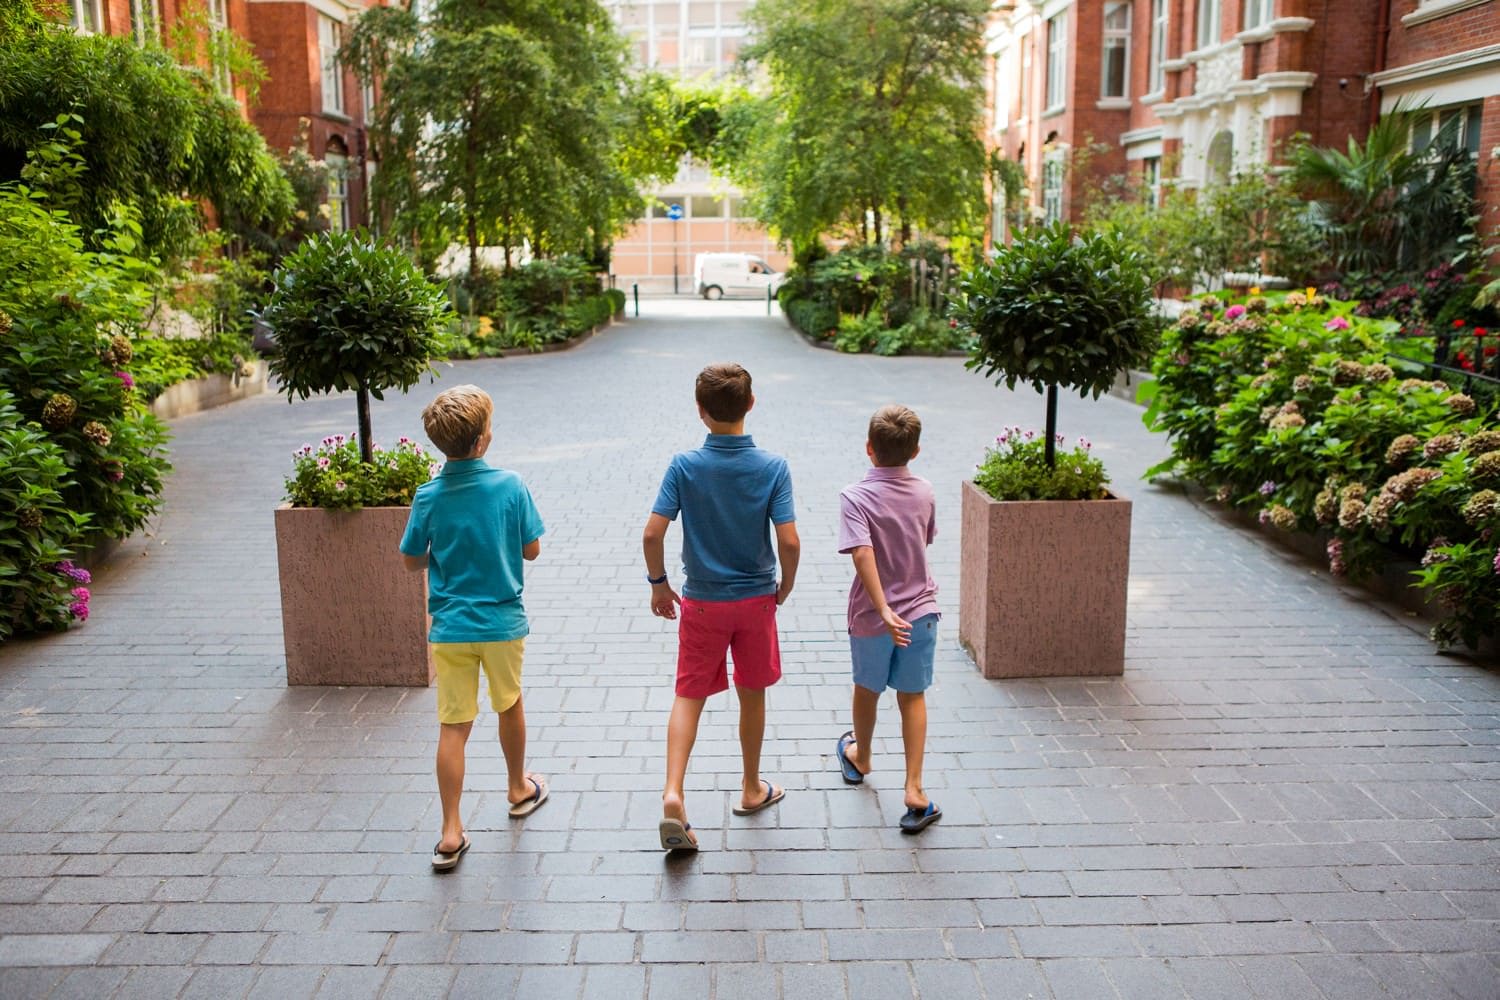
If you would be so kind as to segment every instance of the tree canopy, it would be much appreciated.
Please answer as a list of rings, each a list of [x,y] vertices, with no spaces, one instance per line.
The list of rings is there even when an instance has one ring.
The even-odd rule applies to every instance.
[[[799,248],[830,232],[876,242],[896,227],[904,243],[913,227],[950,233],[974,226],[982,210],[985,160],[980,134],[982,111],[983,28],[990,5],[984,0],[760,0],[749,11],[759,39],[744,52],[746,63],[763,71],[770,92],[758,102],[726,113],[721,143],[734,147],[729,173],[749,191],[761,219]]]

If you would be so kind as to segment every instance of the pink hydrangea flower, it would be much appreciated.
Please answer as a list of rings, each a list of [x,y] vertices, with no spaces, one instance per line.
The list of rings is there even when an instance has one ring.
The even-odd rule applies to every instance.
[[[1244,315],[1248,311],[1244,305],[1237,304],[1231,306],[1225,311],[1224,318],[1231,321]]]
[[[124,388],[129,389],[133,389],[135,385],[133,377],[128,373],[124,371],[114,371],[113,376],[120,380]]]
[[[1325,329],[1331,331],[1345,330],[1350,328],[1350,323],[1344,316],[1335,316],[1328,320],[1324,325]]]

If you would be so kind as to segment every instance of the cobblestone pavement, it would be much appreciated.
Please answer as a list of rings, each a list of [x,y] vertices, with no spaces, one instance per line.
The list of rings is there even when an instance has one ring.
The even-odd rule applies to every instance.
[[[93,621],[69,634],[0,648],[0,996],[29,997],[493,997],[1086,998],[1500,997],[1500,678],[1489,668],[1434,654],[1419,632],[1179,495],[1136,479],[1165,450],[1125,402],[1064,400],[1062,428],[1092,437],[1135,507],[1127,674],[1122,679],[985,682],[956,645],[958,484],[1001,424],[1040,422],[1040,397],[997,390],[953,360],[850,357],[810,348],[756,304],[645,304],[648,312],[567,353],[460,364],[440,382],[477,381],[497,398],[495,460],[526,476],[550,527],[525,591],[533,622],[526,676],[533,765],[553,778],[553,800],[524,823],[505,818],[503,766],[491,724],[475,728],[465,806],[475,846],[455,875],[434,877],[426,856],[437,831],[432,690],[285,688],[271,515],[293,447],[354,425],[354,401],[260,398],[178,421],[169,503],[151,533],[120,548],[98,575]],[[749,430],[792,461],[805,554],[797,591],[781,615],[787,676],[771,695],[765,771],[789,789],[780,807],[746,819],[729,815],[738,762],[732,703],[721,696],[707,714],[689,778],[689,808],[705,852],[668,862],[655,847],[674,636],[648,613],[638,534],[668,456],[701,440],[690,384],[702,363],[733,358],[753,371],[758,399]],[[882,704],[876,775],[860,790],[842,785],[830,754],[849,717],[843,599],[851,568],[834,550],[838,488],[862,475],[864,421],[885,401],[910,403],[926,422],[918,469],[939,487],[941,533],[933,553],[947,615],[933,694],[927,784],[946,816],[917,841],[897,833],[902,785],[894,704]],[[418,436],[426,388],[376,407],[377,437]]]

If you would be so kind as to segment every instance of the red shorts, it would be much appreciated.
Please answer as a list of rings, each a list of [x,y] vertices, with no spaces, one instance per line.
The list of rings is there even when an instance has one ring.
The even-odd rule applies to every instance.
[[[727,652],[733,655],[735,686],[748,689],[766,689],[780,679],[781,673],[776,617],[776,600],[774,594],[734,601],[700,601],[684,598],[681,604],[676,690],[678,697],[705,698],[728,689]]]

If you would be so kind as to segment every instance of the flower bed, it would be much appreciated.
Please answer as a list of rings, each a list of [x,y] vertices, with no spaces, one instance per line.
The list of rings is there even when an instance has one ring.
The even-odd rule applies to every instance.
[[[1325,533],[1331,573],[1358,578],[1372,576],[1393,560],[1420,560],[1413,583],[1436,594],[1445,613],[1430,633],[1437,644],[1477,646],[1481,638],[1494,634],[1500,606],[1500,435],[1492,396],[1477,399],[1392,357],[1399,324],[1355,315],[1356,305],[1298,292],[1272,300],[1258,296],[1235,302],[1203,297],[1167,330],[1153,366],[1154,384],[1143,389],[1148,427],[1171,435],[1173,457],[1148,471],[1148,476],[1173,475],[1199,483],[1223,501],[1283,530]]]

